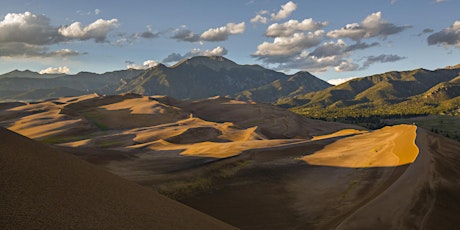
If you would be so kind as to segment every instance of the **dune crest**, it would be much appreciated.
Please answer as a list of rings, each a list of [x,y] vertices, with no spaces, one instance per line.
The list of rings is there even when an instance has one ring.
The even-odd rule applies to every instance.
[[[342,167],[357,168],[380,167],[393,167],[413,163],[417,157],[419,150],[415,143],[416,135],[416,126],[412,125],[396,125],[398,126],[385,127],[379,130],[350,137],[344,138],[326,146],[325,148],[310,155],[301,158],[310,165],[316,165]]]
[[[353,135],[360,134],[368,132],[363,130],[349,129],[344,129],[331,134],[321,135],[317,136],[313,136],[312,140],[318,140],[327,139],[331,138],[348,136]]]

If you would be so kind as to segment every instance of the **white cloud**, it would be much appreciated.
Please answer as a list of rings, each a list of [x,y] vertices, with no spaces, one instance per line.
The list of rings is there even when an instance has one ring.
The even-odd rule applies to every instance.
[[[395,62],[401,60],[405,59],[407,57],[403,57],[396,55],[392,54],[388,55],[384,54],[382,54],[378,56],[368,56],[362,66],[361,69],[366,69],[371,65],[378,62],[383,63]]]
[[[174,35],[170,38],[178,40],[179,41],[196,42],[200,40],[200,35],[196,34],[190,30],[184,25],[179,28],[174,30]]]
[[[297,9],[297,5],[291,1],[290,1],[285,4],[281,6],[281,8],[276,14],[274,13],[271,14],[271,20],[280,20],[289,17],[293,11],[294,11]]]
[[[99,9],[95,9],[94,12],[95,15],[99,15],[101,12],[101,10]]]
[[[376,12],[366,17],[361,23],[362,24],[356,23],[348,24],[344,27],[338,30],[334,30],[327,33],[327,37],[336,38],[347,37],[354,40],[360,40],[364,38],[380,37],[384,37],[401,32],[406,29],[411,27],[409,26],[398,26],[394,24],[382,20],[382,12]]]
[[[189,58],[197,56],[223,56],[227,54],[228,50],[222,47],[219,46],[211,50],[208,50],[202,51],[198,48],[193,49],[185,54],[183,55],[182,55],[178,53],[172,53],[162,60],[163,63],[168,63],[177,62],[187,58]]]
[[[237,24],[233,23],[229,23],[225,26],[224,26],[217,28],[212,28],[202,33],[200,37],[202,40],[209,41],[222,41],[227,40],[229,35],[242,34],[245,30],[245,22],[242,22]]]
[[[345,60],[347,61],[342,61],[339,66],[334,67],[334,70],[337,72],[345,72],[354,71],[359,69],[359,65],[355,63],[354,63],[350,60]]]
[[[142,65],[136,65],[135,63],[129,62],[130,64],[127,65],[127,69],[135,69],[139,70],[142,69],[146,69],[154,67],[158,65],[160,63],[154,60],[145,60]]]
[[[57,28],[52,26],[50,23],[50,19],[43,15],[36,15],[30,12],[26,12],[22,14],[11,13],[7,14],[1,22],[0,20],[0,43],[13,42],[19,42],[26,43],[32,45],[44,45],[56,43],[62,41],[63,39],[57,32]]]
[[[460,21],[455,21],[451,26],[438,32],[434,33],[429,36],[428,35],[427,41],[429,45],[434,45],[438,44],[446,46],[446,47],[451,46],[455,46],[459,48],[460,48]]]
[[[317,30],[322,27],[327,26],[328,22],[317,22],[315,21],[311,18],[304,20],[300,22],[296,20],[290,20],[286,22],[281,24],[275,23],[269,26],[266,31],[265,35],[269,37],[283,37],[290,36],[295,33],[298,32],[303,31],[307,31],[311,30],[312,31]]]
[[[39,74],[66,74],[70,72],[70,69],[68,67],[64,66],[60,67],[50,67],[39,71]]]
[[[266,24],[268,21],[269,20],[265,17],[259,14],[256,15],[256,16],[251,19],[250,20],[251,23],[261,23]]]
[[[358,78],[356,77],[352,77],[348,78],[345,78],[333,79],[326,81],[330,84],[334,85],[338,85],[353,79]]]
[[[77,56],[81,54],[77,51],[68,49],[61,49],[56,51],[50,52],[48,56],[55,56],[62,57]]]
[[[80,22],[75,22],[67,26],[63,26],[58,29],[59,33],[64,37],[82,40],[86,40],[93,39],[97,42],[102,42],[106,41],[107,34],[111,31],[119,26],[117,19],[106,20],[102,19],[99,19],[94,22],[88,25],[83,27]]]
[[[219,46],[217,47],[212,50],[205,50],[202,54],[202,55],[207,56],[223,56],[227,54],[229,52],[224,48]]]
[[[257,47],[257,51],[252,55],[260,59],[264,59],[275,56],[291,56],[299,54],[304,50],[315,46],[319,44],[321,39],[324,34],[324,30],[319,30],[314,32],[309,32],[306,34],[302,32],[296,33],[289,37],[276,37],[272,43],[268,42],[264,42]]]

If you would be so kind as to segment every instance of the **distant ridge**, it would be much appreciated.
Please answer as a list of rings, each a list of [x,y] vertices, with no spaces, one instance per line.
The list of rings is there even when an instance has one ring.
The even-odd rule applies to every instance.
[[[288,75],[261,67],[257,65],[240,65],[222,56],[198,56],[183,60],[170,67],[160,64],[145,70],[138,70],[132,69],[109,72],[101,74],[86,72],[80,72],[74,75],[50,75],[54,79],[48,79],[43,75],[29,71],[14,71],[0,76],[0,100],[44,100],[56,97],[67,96],[73,96],[78,92],[82,94],[95,93],[111,95],[130,92],[146,95],[167,95],[179,99],[200,99],[215,96],[228,96],[242,99],[273,103],[281,97],[297,95],[324,89],[332,85],[307,73],[302,74]],[[63,87],[70,89],[69,93],[52,90]],[[40,94],[30,94],[31,91],[48,92]]]
[[[443,100],[452,99],[460,96],[457,84],[455,83],[460,75],[460,69],[451,67],[453,68],[438,69],[431,71],[422,68],[408,71],[393,71],[360,78],[353,79],[342,84],[318,91],[278,101],[279,104],[288,104],[292,106],[302,106],[298,108],[314,108],[316,107],[329,109],[350,108],[363,108],[382,105],[383,104],[395,104],[412,101],[412,103],[419,103],[430,98],[429,94],[443,90],[447,97],[439,98]]]

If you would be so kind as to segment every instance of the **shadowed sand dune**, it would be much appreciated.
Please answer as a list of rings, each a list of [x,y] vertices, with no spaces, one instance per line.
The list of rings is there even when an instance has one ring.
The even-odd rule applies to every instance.
[[[0,229],[40,229],[44,228],[59,229],[69,229],[73,228],[82,229],[233,229],[226,224],[160,195],[153,191],[108,173],[77,158],[26,138],[0,127],[0,195]]]

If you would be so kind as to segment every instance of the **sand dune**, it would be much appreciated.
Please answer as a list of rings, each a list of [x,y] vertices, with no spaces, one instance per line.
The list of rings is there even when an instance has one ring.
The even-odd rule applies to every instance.
[[[0,216],[0,228],[5,229],[68,229],[72,228],[81,229],[232,229],[232,227],[211,217],[207,216],[181,204],[162,196],[151,190],[115,176],[70,155],[56,150],[16,134],[0,127],[0,135],[3,139],[0,143],[0,191],[1,195]]]
[[[368,132],[358,127],[307,119],[271,105],[233,100],[218,97],[194,101],[179,101],[163,96],[147,97],[131,94],[111,96],[90,95],[84,99],[78,97],[28,104],[7,105],[7,110],[0,111],[0,124],[9,127],[16,125],[24,130],[41,130],[40,140],[56,140],[54,147],[68,151],[113,173],[147,187],[153,188],[190,206],[243,229],[368,229],[370,225],[374,229],[446,229],[460,225],[460,196],[460,164],[459,160],[460,144],[411,125],[394,126]],[[42,174],[24,176],[23,181],[32,182],[21,188],[34,192],[40,184],[46,185],[50,180],[64,184],[57,194],[56,198],[61,199],[66,191],[79,193],[89,198],[92,204],[102,202],[101,206],[84,213],[94,216],[88,223],[101,216],[106,204],[98,199],[115,199],[110,202],[118,213],[128,217],[135,212],[134,221],[144,221],[145,215],[135,211],[124,201],[144,207],[156,202],[147,199],[138,204],[144,193],[110,184],[112,179],[108,179],[93,171],[70,173],[74,160],[39,161],[34,158],[31,172],[39,171],[33,167],[40,167],[44,170]],[[57,212],[70,206],[70,201],[77,200],[77,210],[87,210],[79,196],[72,195]],[[79,120],[75,124],[56,123],[54,129],[59,133],[47,133],[46,125],[61,121]],[[112,213],[106,220],[125,226],[124,219]],[[169,212],[162,213],[145,208],[155,215],[167,218]],[[80,181],[94,173],[90,186]],[[49,217],[64,221],[73,216],[63,218],[54,213]],[[28,195],[29,207],[37,200],[32,195]],[[128,191],[123,200],[114,193]],[[8,160],[8,165],[0,168],[9,170],[15,164]],[[46,172],[56,169],[51,175],[61,175],[57,179]],[[56,211],[45,207],[43,213]],[[173,219],[180,224],[179,219],[190,220],[186,217]],[[126,211],[117,208],[127,204]],[[84,214],[77,213],[72,218],[78,218]],[[92,193],[85,193],[83,188],[90,189]],[[39,158],[50,159],[40,153]],[[54,195],[42,200],[48,202]],[[8,144],[0,141],[0,146]],[[99,187],[108,187],[109,191]]]
[[[341,139],[327,146],[322,150],[301,158],[309,164],[315,165],[358,168],[369,167],[392,167],[402,165],[409,164],[415,161],[419,152],[418,148],[415,144],[416,134],[416,126],[410,125],[397,125],[399,126],[388,127],[375,131],[354,136]]]
[[[257,126],[261,134],[270,139],[297,138],[304,138],[309,139],[313,136],[327,134],[343,129],[353,128],[362,130],[361,127],[336,123],[308,119],[293,113],[287,110],[263,103],[245,102],[231,100],[219,97],[215,98],[191,101],[178,101],[172,102],[174,106],[180,107],[184,110],[189,112],[202,119],[217,122],[232,122],[239,127],[246,128]]]
[[[360,134],[367,132],[367,131],[362,130],[348,129],[343,129],[345,130],[340,130],[334,133],[322,135],[317,136],[313,136],[312,140],[319,140],[331,138],[347,136],[353,135]]]

